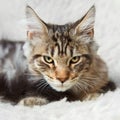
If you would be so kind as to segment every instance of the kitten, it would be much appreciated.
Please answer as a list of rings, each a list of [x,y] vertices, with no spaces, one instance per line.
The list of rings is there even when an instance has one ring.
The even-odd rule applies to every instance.
[[[0,85],[4,86],[0,90],[1,95],[7,100],[7,99],[17,103],[21,103],[27,105],[40,105],[45,104],[49,102],[61,99],[65,97],[70,101],[79,100],[86,100],[87,98],[91,99],[101,93],[103,93],[110,89],[110,90],[114,90],[115,86],[113,82],[109,81],[108,76],[108,71],[106,65],[103,61],[97,54],[97,45],[94,40],[94,32],[95,12],[95,8],[93,5],[90,9],[81,19],[76,22],[63,25],[58,25],[48,24],[42,21],[37,14],[31,7],[27,6],[26,9],[26,13],[28,24],[28,28],[27,35],[28,39],[23,47],[24,55],[23,54],[22,47],[23,43],[21,43],[20,48],[18,54],[16,50],[16,54],[18,55],[13,57],[7,54],[9,60],[7,60],[8,64],[10,65],[8,61],[12,61],[12,69],[7,65],[7,72],[3,69],[5,65],[4,63],[1,64],[1,72]],[[13,67],[16,71],[12,71]],[[3,61],[4,60],[2,56]]]

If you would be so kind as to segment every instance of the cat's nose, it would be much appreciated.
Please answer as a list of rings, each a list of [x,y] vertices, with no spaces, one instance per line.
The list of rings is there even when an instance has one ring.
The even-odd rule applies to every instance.
[[[57,67],[55,74],[56,72],[56,79],[58,80],[62,83],[63,83],[69,79],[69,71],[66,67],[65,69],[65,66],[61,66]]]
[[[66,77],[57,77],[58,80],[62,83],[63,83],[68,80],[68,79],[67,75]]]

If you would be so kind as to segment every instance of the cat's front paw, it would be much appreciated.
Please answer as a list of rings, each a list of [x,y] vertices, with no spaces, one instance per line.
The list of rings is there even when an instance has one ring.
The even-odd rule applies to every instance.
[[[40,106],[48,103],[48,100],[44,98],[40,97],[27,97],[23,99],[17,104],[22,105],[33,107],[35,105],[39,105]]]

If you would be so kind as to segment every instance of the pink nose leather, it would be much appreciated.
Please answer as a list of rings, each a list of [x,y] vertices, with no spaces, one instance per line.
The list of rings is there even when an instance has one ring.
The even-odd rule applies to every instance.
[[[60,76],[62,77],[57,77],[57,79],[63,83],[68,80],[68,78],[67,76],[65,77]]]
[[[65,69],[63,68],[60,70],[56,71],[56,78],[63,83],[68,80],[69,76],[69,72]]]

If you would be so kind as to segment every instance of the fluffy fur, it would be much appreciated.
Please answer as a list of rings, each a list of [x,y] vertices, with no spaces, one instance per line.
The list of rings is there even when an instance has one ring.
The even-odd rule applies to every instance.
[[[26,56],[28,60],[29,64],[29,69],[36,74],[42,74],[46,80],[50,85],[52,88],[58,91],[65,91],[69,89],[73,90],[77,89],[78,94],[83,92],[83,94],[93,93],[96,92],[100,91],[101,87],[105,86],[108,82],[107,68],[105,64],[100,58],[97,54],[97,48],[96,44],[93,39],[94,39],[94,25],[95,9],[94,5],[81,19],[74,23],[63,25],[57,25],[47,24],[40,19],[33,9],[28,6],[26,10],[26,12],[28,23],[28,40],[30,40],[30,44],[29,49],[31,46],[31,51],[28,56],[27,54]],[[75,63],[71,63],[71,59],[75,57],[80,57],[79,61]],[[49,59],[53,60],[53,63],[47,63],[44,59],[45,56],[49,57]],[[24,49],[24,51],[29,51],[26,49]]]
[[[97,47],[94,41],[94,26],[95,8],[94,6],[79,20],[77,22],[64,25],[57,25],[47,24],[40,19],[33,9],[28,6],[27,5],[26,12],[28,23],[28,30],[27,32],[28,40],[23,47],[24,51],[24,55],[21,49],[21,45],[18,44],[19,47],[15,50],[15,54],[13,58],[10,57],[11,51],[7,54],[8,58],[2,58],[7,60],[4,61],[6,62],[1,64],[2,68],[1,73],[1,84],[3,87],[0,92],[5,98],[15,102],[17,102],[24,98],[21,103],[30,104],[41,104],[45,103],[43,99],[45,99],[46,103],[50,101],[58,100],[65,97],[69,100],[84,100],[88,98],[94,97],[100,93],[102,93],[110,89],[114,91],[115,87],[114,83],[110,82],[108,78],[107,69],[106,64],[102,60],[97,54]],[[8,62],[11,63],[11,66],[8,66]],[[9,43],[5,50],[9,48]],[[27,68],[29,68],[30,73],[28,72]],[[19,85],[19,89],[15,88]],[[18,72],[14,71],[15,68]],[[32,102],[30,96],[32,96]],[[27,59],[26,62],[25,55]],[[4,70],[9,70],[8,72]],[[32,77],[30,74],[32,72]],[[37,98],[33,96],[38,96]],[[11,68],[13,71],[10,71]],[[41,98],[43,102],[41,102]]]

